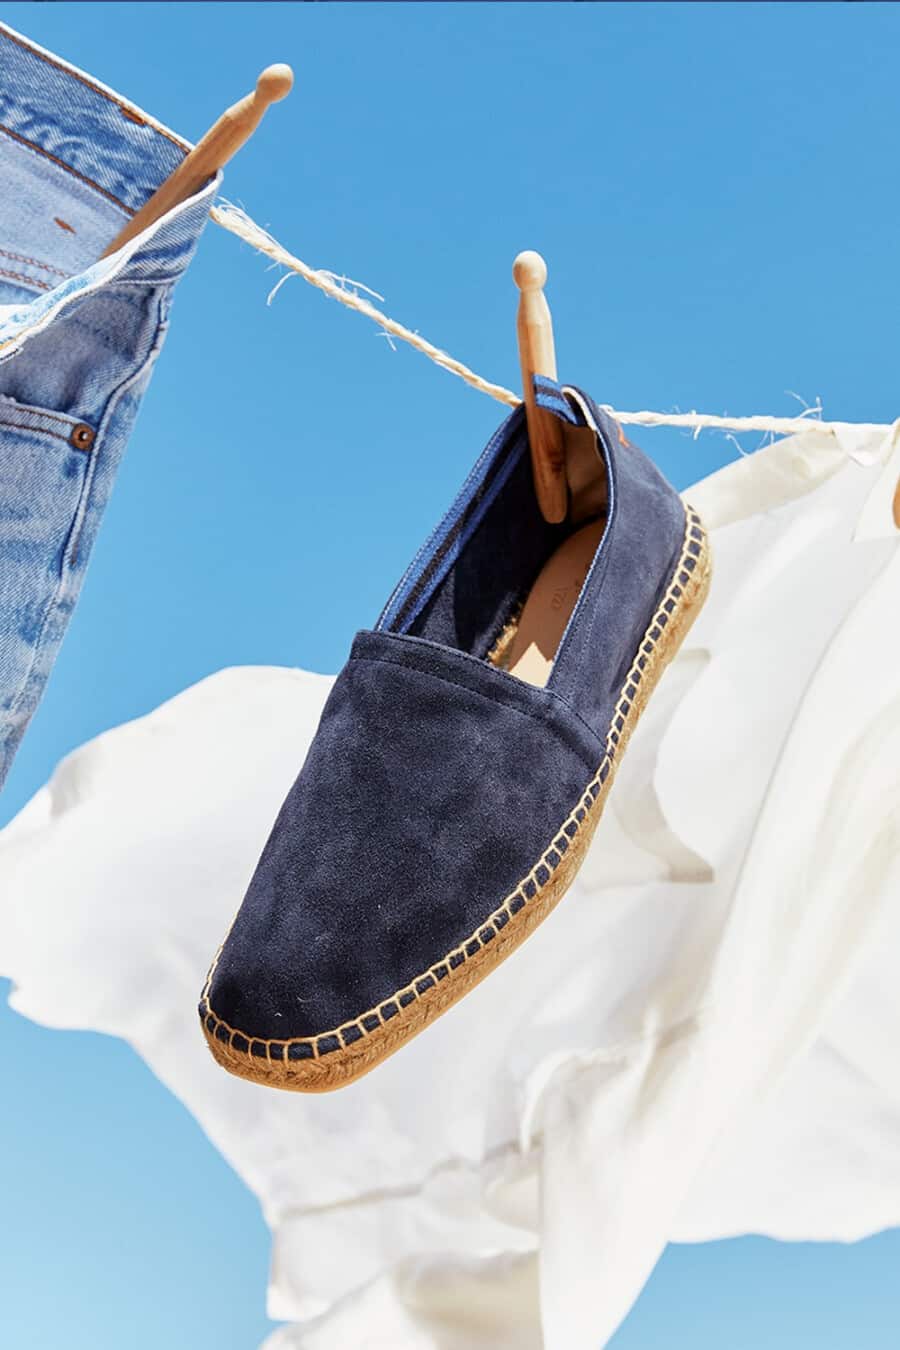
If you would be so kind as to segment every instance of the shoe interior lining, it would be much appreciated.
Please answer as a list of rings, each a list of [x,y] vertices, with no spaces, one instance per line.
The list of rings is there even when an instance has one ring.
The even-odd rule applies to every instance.
[[[559,645],[599,545],[605,523],[602,517],[576,530],[557,548],[544,565],[531,588],[517,621],[506,628],[507,638],[499,658],[495,656],[493,663],[526,682],[543,688],[548,681]]]
[[[411,634],[458,648],[487,661],[536,686],[546,685],[559,644],[600,541],[605,521],[606,470],[592,430],[566,426],[567,472],[570,488],[570,509],[566,521],[553,526],[543,519],[535,497],[525,430],[516,450],[517,460],[505,484],[468,539],[454,565],[427,600],[408,630]]]

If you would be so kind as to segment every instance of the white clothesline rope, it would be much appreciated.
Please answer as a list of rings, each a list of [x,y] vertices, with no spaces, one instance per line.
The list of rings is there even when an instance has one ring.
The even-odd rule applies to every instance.
[[[510,407],[517,407],[522,399],[511,390],[485,379],[463,363],[379,310],[359,291],[365,291],[381,301],[381,296],[360,283],[326,270],[313,268],[291,253],[239,208],[224,200],[212,208],[211,217],[217,224],[288,270],[270,294],[269,301],[292,272],[340,303],[378,324],[387,336],[404,342],[475,389]],[[608,408],[609,413],[620,423],[649,427],[674,427],[693,430],[696,436],[704,429],[718,429],[731,432],[758,431],[784,436],[811,429],[827,433],[837,433],[851,427],[857,432],[889,431],[894,424],[823,421],[819,418],[820,407],[816,406],[795,417],[759,415],[738,417],[699,413],[663,413],[651,411],[626,412]]]

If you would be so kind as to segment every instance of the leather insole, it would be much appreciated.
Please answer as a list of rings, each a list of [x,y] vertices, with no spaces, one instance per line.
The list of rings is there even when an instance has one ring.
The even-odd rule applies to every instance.
[[[602,537],[605,521],[600,519],[580,528],[561,545],[542,568],[523,607],[516,630],[504,655],[503,665],[509,673],[538,687],[546,686],[563,633],[571,615]]]

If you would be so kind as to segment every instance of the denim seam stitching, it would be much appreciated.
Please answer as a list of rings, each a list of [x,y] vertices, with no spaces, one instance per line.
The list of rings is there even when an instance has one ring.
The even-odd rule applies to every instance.
[[[47,159],[85,184],[122,209],[131,218],[137,212],[129,207],[113,194],[73,167],[4,124],[0,123],[0,131],[10,137],[35,153]]]
[[[35,278],[23,273],[19,273],[6,269],[0,268],[0,276],[22,284],[25,289],[36,289],[47,293],[53,289],[53,285],[45,281]]]
[[[55,274],[67,280],[70,274],[61,269],[29,256],[21,254],[0,248],[0,257],[19,262],[24,263]]]
[[[0,36],[66,76],[75,80],[119,109],[122,114],[134,124],[146,127],[187,153],[188,145],[173,134],[147,118],[139,109],[128,104],[94,82],[82,72],[53,58],[50,54],[36,48],[4,25],[0,25]]]
[[[57,439],[61,440],[65,443],[69,443],[71,432],[68,436],[58,431],[30,426],[24,423],[6,421],[0,418],[0,426],[11,428],[15,430],[36,435],[48,436]],[[73,427],[79,425],[77,421],[73,423]],[[2,447],[0,447],[0,453],[2,453]]]
[[[70,430],[84,420],[54,411],[46,410],[36,405],[23,403],[8,396],[0,396],[0,413],[7,413],[13,416],[18,412],[28,415],[36,416],[68,426]],[[20,425],[17,423],[7,423],[11,425]]]

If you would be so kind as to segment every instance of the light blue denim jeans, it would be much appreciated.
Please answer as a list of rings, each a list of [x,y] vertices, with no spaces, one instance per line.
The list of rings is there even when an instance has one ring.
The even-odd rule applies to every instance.
[[[182,159],[189,145],[98,82],[0,24],[0,784],[43,691],[81,587],[93,543],[153,365],[164,340],[174,286],[189,263],[206,220],[218,179],[108,259],[99,260],[104,249]]]

